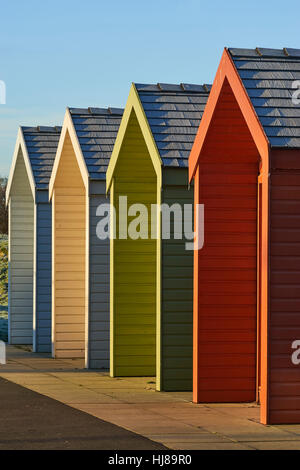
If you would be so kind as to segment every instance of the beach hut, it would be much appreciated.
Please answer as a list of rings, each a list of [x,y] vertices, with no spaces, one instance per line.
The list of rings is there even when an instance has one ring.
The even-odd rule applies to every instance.
[[[300,199],[300,112],[296,79],[300,79],[300,50],[286,48],[282,50],[257,48],[253,50],[225,48],[189,160],[190,180],[194,179],[195,203],[205,204],[204,248],[194,252],[194,402],[242,402],[258,400],[261,404],[261,423],[300,423],[300,371],[297,362],[297,342],[300,338],[299,287],[300,226],[299,221]]]
[[[98,209],[101,205],[109,202],[106,198],[106,186],[105,181],[107,168],[122,115],[123,110],[114,108],[89,108],[85,109],[67,108],[49,187],[49,192],[52,203],[52,340],[52,355],[57,358],[85,358],[85,367],[107,369],[109,365],[109,239],[100,239],[97,235],[97,225],[100,220]]]
[[[192,214],[193,191],[188,189],[188,158],[209,92],[209,86],[183,84],[177,85],[159,83],[154,85],[132,84],[129,96],[107,172],[107,188],[111,195],[111,204],[116,208],[111,227],[110,277],[111,347],[111,376],[156,376],[156,390],[192,390],[192,324],[193,260],[192,251],[186,250],[186,239],[191,236],[191,230],[186,238],[180,232],[181,227],[174,229],[173,225],[165,230],[162,224],[166,218],[160,216],[160,203],[171,210],[175,221],[175,207],[180,211],[190,204]],[[130,236],[131,223],[136,224],[131,216],[139,214],[144,227],[139,236]],[[127,218],[125,204],[129,207]]]
[[[9,344],[33,344],[34,352],[51,352],[51,207],[48,196],[48,185],[59,138],[60,132],[60,127],[21,127],[18,132],[17,140],[7,186],[6,199],[9,209]]]

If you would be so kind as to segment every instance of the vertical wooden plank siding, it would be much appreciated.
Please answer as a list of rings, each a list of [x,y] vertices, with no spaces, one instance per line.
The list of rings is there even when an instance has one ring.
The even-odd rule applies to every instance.
[[[97,237],[96,228],[100,218],[96,214],[96,210],[100,204],[108,204],[110,200],[103,196],[90,195],[90,255],[89,264],[90,276],[89,293],[90,297],[89,314],[89,368],[109,369],[109,285],[110,281],[109,268],[109,239],[105,240],[101,240]]]
[[[35,337],[36,352],[51,352],[51,236],[51,216],[52,212],[51,203],[44,203],[37,203],[36,208],[36,258],[36,303],[35,310],[36,326]]]
[[[262,381],[261,383],[262,373],[262,216],[262,182],[258,182],[257,203],[257,260],[257,357],[256,364],[257,362],[256,371],[256,401],[260,403],[261,395],[261,389]]]
[[[55,231],[53,243],[54,251],[54,276],[55,282],[53,286],[54,316],[54,357],[63,358],[85,357],[85,310],[86,306],[85,293],[85,240],[86,234],[85,207],[85,188],[69,135],[67,133],[55,182],[55,196],[53,206],[53,221],[55,225]]]
[[[109,306],[110,314],[109,318],[110,324],[110,336],[109,334],[110,342],[109,348],[110,360],[110,375],[113,376],[115,375],[115,363],[114,359],[115,355],[115,343],[114,339],[115,335],[115,318],[114,297],[115,293],[114,288],[114,268],[115,258],[114,254],[115,244],[114,235],[116,228],[116,218],[111,213],[110,222],[110,239],[109,243],[110,255],[110,262],[109,266],[110,272],[110,285]],[[115,207],[115,203],[114,178],[111,183],[110,192],[110,207],[113,208]]]
[[[199,376],[200,372],[199,363],[200,356],[199,347],[199,319],[200,315],[199,308],[199,284],[198,280],[199,272],[199,250],[195,249],[193,253],[193,402],[198,403],[199,401]],[[196,221],[197,215],[197,205],[200,204],[200,188],[199,167],[198,165],[194,178],[194,222]],[[197,232],[197,226],[193,229]]]
[[[32,344],[33,336],[33,263],[34,227],[34,204],[33,197],[27,174],[23,157],[20,150],[17,160],[10,198],[10,231],[9,235],[10,255],[9,263],[10,275],[10,290],[9,295],[10,299],[9,310],[9,315],[10,319],[9,324],[10,329],[9,334],[9,338],[10,344]]]
[[[119,239],[119,196],[127,196],[128,207],[135,203],[141,203],[147,206],[149,215],[151,213],[150,204],[156,204],[157,196],[156,175],[134,111],[132,111],[114,175],[113,194],[117,216],[116,221],[117,237],[113,244],[113,303],[112,308],[113,320],[113,358],[111,374],[115,376],[150,376],[155,375],[156,367],[156,240],[149,239],[145,240]],[[127,230],[126,221],[121,228]],[[148,222],[148,228],[150,233],[150,216]],[[128,217],[129,222],[135,217]]]
[[[300,340],[300,292],[299,288],[300,276],[299,262],[300,258],[300,177],[299,151],[281,151],[272,150],[271,155],[272,168],[270,180],[270,282],[269,343],[269,424],[300,423],[300,365],[292,363],[292,354],[296,351],[292,347],[292,343],[296,340]]]
[[[171,225],[170,239],[162,240],[162,286],[161,329],[161,389],[165,391],[192,391],[193,357],[193,251],[186,250],[184,237],[180,239],[174,239],[174,224]],[[170,205],[179,204],[184,212],[184,204],[193,204],[193,187],[188,191],[188,174],[187,169],[176,169],[172,179],[174,184],[164,184],[163,191],[163,203]]]
[[[198,328],[197,333],[198,393],[194,395],[201,402],[239,402],[255,400],[256,384],[256,366],[257,266],[257,203],[258,153],[240,110],[228,84],[225,80],[201,154],[201,160],[199,166],[199,202],[205,205],[204,248],[198,252]]]

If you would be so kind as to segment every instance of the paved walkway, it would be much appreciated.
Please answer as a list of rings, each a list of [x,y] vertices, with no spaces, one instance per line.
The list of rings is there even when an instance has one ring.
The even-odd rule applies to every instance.
[[[154,450],[165,449],[162,445],[154,442],[120,427],[104,421],[65,405],[59,402],[8,381],[0,378],[0,450],[124,450],[128,449],[147,450]]]
[[[264,426],[259,423],[259,408],[254,404],[226,404],[218,405],[206,404],[196,405],[191,402],[191,393],[159,393],[154,391],[154,381],[150,378],[110,378],[107,373],[84,370],[82,360],[55,360],[43,355],[34,354],[9,346],[8,351],[8,363],[4,366],[0,366],[0,376],[29,389],[57,400],[72,407],[160,443],[171,449],[238,449],[300,449],[300,425],[276,426]]]

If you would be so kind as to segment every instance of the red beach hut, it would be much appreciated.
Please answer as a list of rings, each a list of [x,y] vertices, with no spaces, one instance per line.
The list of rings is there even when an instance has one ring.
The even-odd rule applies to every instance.
[[[259,401],[261,405],[261,423],[300,423],[300,367],[297,363],[297,342],[300,338],[300,104],[297,81],[300,77],[300,50],[285,48],[281,50],[257,48],[252,50],[244,49],[225,49],[210,94],[189,159],[190,180],[194,179],[195,204],[204,204],[204,247],[194,253],[194,402],[238,402]]]

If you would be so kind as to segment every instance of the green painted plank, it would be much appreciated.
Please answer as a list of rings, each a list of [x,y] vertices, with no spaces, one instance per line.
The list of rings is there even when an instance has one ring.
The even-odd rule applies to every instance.
[[[146,205],[150,215],[151,211],[151,204],[155,204],[157,196],[156,181],[156,175],[135,114],[132,113],[119,155],[114,175],[113,194],[117,214],[116,227],[117,237],[114,241],[113,290],[114,294],[113,319],[113,352],[114,376],[155,376],[156,358],[156,240],[142,240],[119,240],[119,195],[127,196],[128,208],[131,204],[142,203]],[[148,230],[150,234],[152,220],[148,220]],[[133,218],[128,217],[128,225]],[[122,224],[121,229],[128,228]]]

